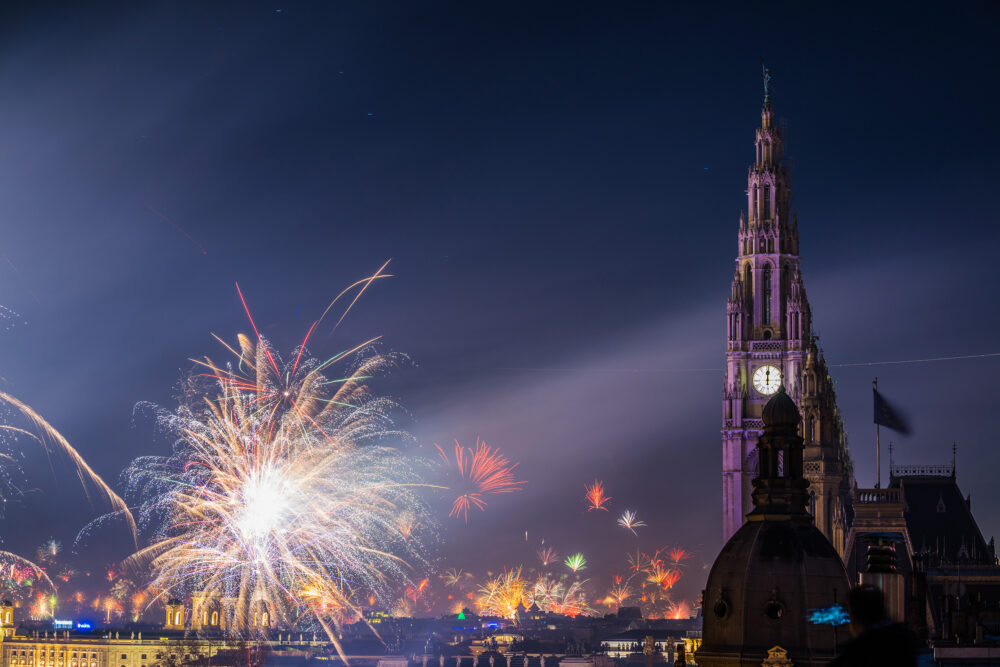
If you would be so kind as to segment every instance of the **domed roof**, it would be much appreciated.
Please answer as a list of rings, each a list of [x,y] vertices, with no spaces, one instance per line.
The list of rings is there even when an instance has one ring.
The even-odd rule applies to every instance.
[[[704,593],[703,642],[697,658],[699,664],[715,665],[715,658],[738,655],[750,660],[739,664],[760,664],[771,647],[782,646],[795,665],[826,664],[835,654],[837,644],[849,637],[846,628],[811,624],[808,619],[809,610],[845,603],[850,586],[843,562],[830,542],[810,521],[791,521],[751,520],[744,524],[725,545],[711,569]]]
[[[797,427],[801,419],[799,411],[797,407],[782,385],[777,392],[767,403],[763,408],[762,419],[764,426],[780,427],[785,426]]]

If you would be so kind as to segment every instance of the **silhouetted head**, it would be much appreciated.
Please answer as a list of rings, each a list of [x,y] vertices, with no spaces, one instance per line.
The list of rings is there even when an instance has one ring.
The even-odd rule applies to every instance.
[[[848,609],[851,621],[852,630],[856,635],[885,620],[886,614],[883,593],[879,588],[870,584],[865,584],[853,587],[848,595]]]

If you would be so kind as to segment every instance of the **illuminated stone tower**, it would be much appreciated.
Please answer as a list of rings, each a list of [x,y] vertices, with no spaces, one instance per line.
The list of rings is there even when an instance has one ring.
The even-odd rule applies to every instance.
[[[14,636],[15,630],[13,615],[14,605],[10,600],[4,599],[0,604],[0,636],[7,638]]]
[[[816,526],[842,553],[854,484],[852,467],[830,375],[811,328],[811,312],[800,273],[799,236],[796,216],[791,212],[788,170],[783,161],[782,135],[775,122],[768,88],[769,74],[765,70],[765,96],[755,140],[755,160],[748,173],[746,213],[740,213],[736,269],[727,310],[727,360],[723,391],[723,537],[727,541],[743,523],[745,515],[751,510],[751,482],[757,467],[756,443],[763,430],[761,411],[767,400],[783,385],[803,415],[801,430],[805,441],[804,474],[810,482],[810,508]]]

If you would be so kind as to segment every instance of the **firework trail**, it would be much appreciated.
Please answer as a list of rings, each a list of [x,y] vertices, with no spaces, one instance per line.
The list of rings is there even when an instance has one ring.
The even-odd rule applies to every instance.
[[[468,523],[468,513],[471,506],[483,511],[486,506],[485,496],[494,494],[507,493],[521,490],[526,482],[516,480],[514,472],[519,463],[512,463],[496,449],[489,448],[484,441],[477,439],[475,449],[463,448],[456,439],[454,466],[464,483],[463,493],[454,500],[449,516],[457,518],[461,515]],[[440,446],[434,443],[442,460],[447,465],[453,464]]]
[[[89,501],[94,502],[94,492],[111,505],[116,515],[124,517],[132,535],[134,542],[138,545],[138,535],[137,528],[133,515],[126,504],[93,470],[65,437],[29,406],[18,399],[6,393],[0,392],[0,403],[11,406],[27,419],[34,426],[35,432],[30,432],[9,425],[0,425],[0,430],[27,434],[36,440],[47,454],[58,453],[65,455],[73,463],[77,476],[81,483]]]
[[[175,223],[166,215],[157,210],[151,205],[147,203],[147,210],[163,220],[172,226],[200,249],[203,255],[207,255],[207,250],[185,230]]]
[[[595,479],[594,483],[585,485],[586,492],[585,499],[588,504],[588,511],[597,510],[601,510],[608,511],[604,505],[609,502],[612,498],[606,495],[603,482]]]
[[[564,562],[565,565],[574,572],[577,572],[586,568],[587,560],[581,552],[568,556]]]
[[[392,274],[385,274],[381,272],[389,265],[391,260],[387,260],[373,275],[361,279],[346,288],[334,298],[319,318],[320,322],[338,302],[355,288],[359,288],[354,296],[353,300],[349,303],[329,333],[332,334],[339,326],[355,304],[374,281],[379,279],[392,277]]]
[[[618,519],[616,524],[627,529],[637,536],[636,528],[646,526],[646,523],[637,519],[637,515],[634,511],[626,509]]]
[[[197,590],[208,597],[234,601],[233,629],[244,636],[262,636],[269,628],[254,622],[266,612],[274,625],[304,629],[320,627],[340,651],[337,630],[345,619],[361,616],[355,599],[391,600],[390,589],[409,582],[407,559],[421,560],[422,540],[413,531],[429,524],[425,507],[415,491],[420,484],[411,461],[379,442],[396,434],[390,416],[396,404],[372,394],[365,381],[393,366],[393,358],[375,353],[364,343],[324,361],[307,354],[308,335],[286,363],[258,333],[255,341],[240,334],[237,349],[227,346],[238,361],[222,366],[204,358],[202,376],[190,378],[177,410],[154,409],[160,426],[174,437],[174,453],[165,457],[140,457],[124,473],[129,496],[139,508],[140,526],[153,542],[126,561],[130,567],[150,567],[158,598],[186,596]],[[336,363],[356,359],[344,376],[326,376]]]
[[[550,546],[537,550],[537,556],[543,567],[546,567],[558,561],[558,552]]]

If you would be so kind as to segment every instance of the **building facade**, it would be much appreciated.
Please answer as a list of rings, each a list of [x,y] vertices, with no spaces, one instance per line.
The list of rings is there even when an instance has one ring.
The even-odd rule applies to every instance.
[[[936,649],[950,642],[983,644],[983,637],[994,635],[1000,626],[1000,564],[993,539],[986,540],[972,513],[971,495],[964,496],[958,485],[955,464],[947,465],[890,465],[889,486],[881,489],[859,489],[855,502],[855,518],[850,531],[845,559],[848,570],[854,578],[877,585],[884,593],[891,619],[906,622],[919,636],[933,640]]]
[[[783,159],[782,134],[776,124],[769,94],[765,94],[760,126],[755,133],[755,160],[748,173],[746,212],[740,212],[736,269],[727,310],[727,359],[723,391],[723,536],[726,541],[740,528],[751,509],[751,483],[757,467],[756,441],[762,433],[761,409],[781,385],[800,408],[805,449],[804,471],[810,483],[810,510],[820,531],[842,552],[850,516],[854,482],[852,465],[831,379],[811,326],[811,311],[801,277],[797,218],[792,212],[788,171]]]
[[[828,539],[818,530],[808,509],[811,483],[805,479],[803,466],[805,449],[801,432],[801,411],[781,387],[762,409],[763,433],[758,442],[760,456],[758,470],[753,480],[753,508],[746,521],[727,542],[713,563],[703,593],[703,641],[696,658],[701,667],[756,667],[763,664],[793,664],[798,667],[827,666],[850,631],[812,618],[815,611],[830,610],[846,602],[851,583],[840,555]]]

